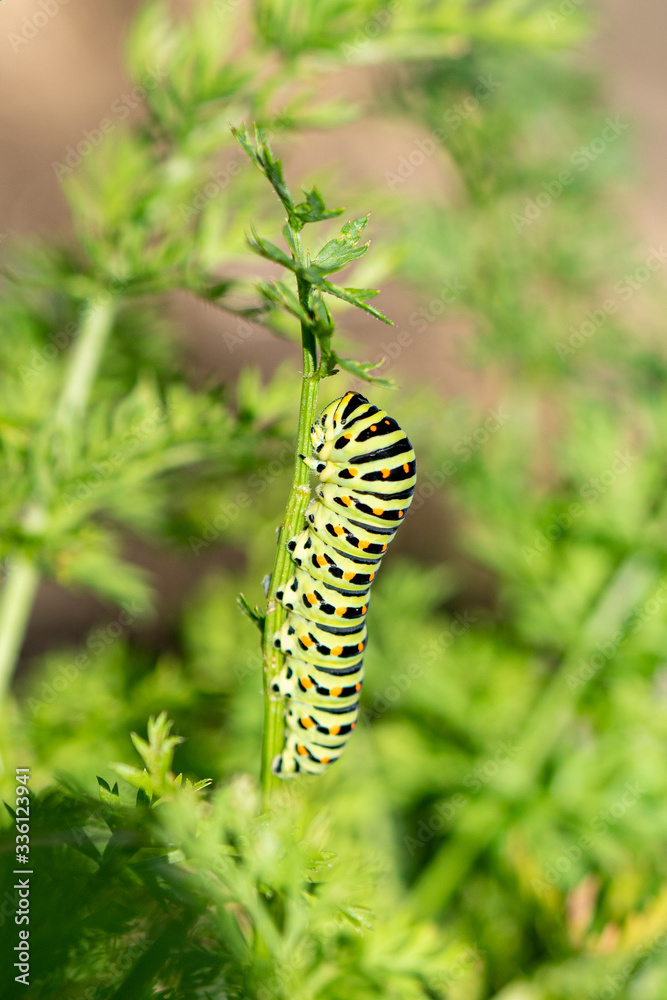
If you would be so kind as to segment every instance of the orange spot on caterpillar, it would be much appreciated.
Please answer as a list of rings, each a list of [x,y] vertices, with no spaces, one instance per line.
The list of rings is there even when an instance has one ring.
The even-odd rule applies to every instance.
[[[351,723],[350,726],[351,730],[352,729],[356,728],[356,723]]]
[[[409,465],[408,463],[404,463],[403,466],[403,471],[407,474],[409,471]]]
[[[355,686],[355,689],[357,692],[361,690],[361,683],[357,683]]]
[[[335,614],[340,617],[342,617],[346,614],[347,610],[347,608],[345,607],[341,607],[336,609]]]
[[[364,647],[364,643],[363,642],[359,642],[358,647],[359,652],[363,651]]]
[[[370,542],[366,540],[359,540],[358,543],[358,548],[361,550],[365,550],[370,544]]]
[[[381,470],[381,474],[383,478],[387,479],[390,475],[390,470],[385,468]]]
[[[320,566],[324,566],[327,562],[326,558],[322,555],[316,557],[317,564]]]
[[[352,501],[350,497],[341,497],[341,502],[348,507],[352,505]]]
[[[333,697],[339,697],[342,693],[342,687],[335,687],[330,690],[330,695]]]
[[[297,752],[301,755],[307,755],[307,751],[304,745],[297,745]]]
[[[329,735],[338,735],[340,731],[340,726],[336,725],[331,727],[328,729]]]
[[[320,760],[320,762],[324,764],[328,764],[330,762],[330,758],[328,757],[322,757]]]
[[[317,597],[314,593],[310,593],[306,595],[306,600],[310,605],[314,605],[317,601]]]
[[[384,513],[383,508],[374,508],[373,507],[372,512],[375,516],[380,516]]]
[[[339,656],[342,654],[343,648],[342,646],[336,646],[331,649],[331,655],[334,656]]]
[[[376,574],[374,572],[369,575],[369,581],[375,580],[374,579]]]
[[[365,603],[362,608],[362,614],[365,614],[367,611],[367,606]]]
[[[354,477],[358,475],[358,470],[354,468],[349,468],[348,470],[348,474],[350,477]]]
[[[340,526],[334,526],[334,533],[338,536],[342,536],[340,535],[344,534],[344,529]]]
[[[347,440],[351,440],[352,438],[352,434],[351,432],[347,432],[343,434],[343,437]]]
[[[377,425],[372,425],[370,428],[371,432],[376,432],[377,430]]]
[[[311,639],[309,635],[305,635],[300,637],[302,644],[307,647],[314,645],[314,641]]]
[[[305,717],[300,719],[301,724],[303,727],[308,729],[313,727],[315,724],[311,717]]]
[[[356,574],[352,572],[347,572],[343,574],[343,578],[348,582],[352,580]]]
[[[390,425],[390,421],[389,419],[385,419],[384,422],[385,424]]]
[[[398,512],[398,516],[402,518],[404,516],[404,512],[405,511],[401,510]]]
[[[314,682],[309,678],[311,677],[307,677],[301,679],[300,683],[303,689],[308,690],[312,688]]]
[[[382,552],[386,551],[387,547],[387,544],[386,543],[382,545],[381,550]]]

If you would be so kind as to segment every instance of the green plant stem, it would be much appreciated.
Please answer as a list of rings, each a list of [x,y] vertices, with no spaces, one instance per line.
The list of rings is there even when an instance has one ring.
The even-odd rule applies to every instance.
[[[14,669],[28,624],[39,581],[39,573],[34,562],[21,555],[12,560],[7,569],[7,576],[0,597],[0,696],[3,701],[9,687]]]
[[[292,483],[281,528],[268,599],[263,641],[263,672],[265,705],[261,771],[262,809],[268,809],[281,782],[271,771],[272,760],[282,750],[284,738],[284,698],[272,692],[272,684],[282,667],[285,656],[272,645],[274,635],[284,622],[285,612],[276,599],[276,594],[285,584],[294,568],[286,543],[294,537],[302,526],[305,511],[310,497],[309,470],[300,456],[309,455],[311,450],[310,429],[316,416],[319,375],[317,368],[317,344],[312,326],[301,323],[303,363],[297,442]],[[299,298],[304,309],[308,310],[309,285],[299,281]]]
[[[51,421],[51,430],[65,435],[65,446],[71,446],[72,441],[66,436],[84,416],[92,387],[113,322],[116,305],[110,293],[102,292],[97,298],[88,302],[84,307],[78,336],[70,355],[60,396]],[[39,572],[35,561],[21,554],[7,559],[5,583],[0,594],[0,705],[5,701],[24,639],[39,582]],[[42,496],[39,500],[32,503],[22,519],[25,530],[42,530],[46,519],[46,497]]]
[[[79,335],[73,347],[62,391],[56,409],[54,419],[56,427],[71,427],[77,420],[82,418],[86,410],[93,383],[97,374],[103,353],[113,321],[117,303],[109,292],[101,292],[99,296],[84,305]]]

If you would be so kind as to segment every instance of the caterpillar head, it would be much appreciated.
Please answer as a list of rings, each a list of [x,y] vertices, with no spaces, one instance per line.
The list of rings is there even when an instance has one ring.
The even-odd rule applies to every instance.
[[[322,412],[311,428],[311,438],[314,451],[319,454],[326,443],[336,438],[353,412],[363,405],[368,405],[368,400],[358,392],[349,391],[343,396],[329,404]]]

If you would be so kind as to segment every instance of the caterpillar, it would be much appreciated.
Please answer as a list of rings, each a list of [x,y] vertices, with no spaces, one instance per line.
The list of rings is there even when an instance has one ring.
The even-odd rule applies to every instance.
[[[415,452],[397,422],[359,393],[350,391],[325,408],[311,428],[312,457],[300,456],[319,477],[316,493],[306,512],[303,531],[287,545],[294,564],[293,573],[276,597],[288,613],[285,623],[273,638],[273,645],[287,655],[285,663],[272,688],[286,698],[284,749],[272,762],[273,773],[285,778],[301,773],[320,774],[339,758],[357,721],[359,700],[363,679],[363,654],[367,641],[366,618],[372,584],[381,561],[412,500],[416,478]]]

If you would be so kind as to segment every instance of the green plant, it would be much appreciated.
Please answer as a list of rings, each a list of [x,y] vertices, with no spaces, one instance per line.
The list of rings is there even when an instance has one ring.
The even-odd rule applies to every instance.
[[[622,133],[599,154],[571,161],[602,134],[608,114],[594,85],[558,47],[578,37],[580,17],[548,4],[421,2],[393,5],[312,1],[255,4],[244,52],[233,51],[235,4],[203,5],[180,21],[161,3],[141,11],[128,46],[134,82],[156,69],[141,123],[111,137],[65,182],[76,222],[73,249],[14,248],[7,254],[0,309],[2,555],[21,571],[5,579],[0,644],[9,677],[38,577],[100,593],[113,605],[76,649],[51,649],[21,670],[3,710],[3,793],[13,808],[13,766],[32,768],[35,960],[31,987],[3,981],[3,995],[86,1000],[211,997],[498,1000],[662,999],[667,984],[664,850],[665,788],[665,365],[659,256],[628,248],[605,192],[625,168]],[[406,296],[404,327],[374,340],[374,324],[354,325],[365,358],[385,355],[406,388],[391,398],[416,447],[421,475],[410,524],[375,585],[362,709],[354,747],[325,777],[286,794],[283,807],[260,813],[261,654],[233,598],[242,589],[245,609],[261,623],[261,578],[276,555],[275,530],[292,471],[299,385],[291,363],[267,381],[251,370],[225,391],[189,387],[163,319],[170,291],[187,290],[216,308],[225,335],[259,323],[294,345],[305,334],[309,377],[340,368],[348,380],[375,371],[345,361],[346,306],[356,305],[331,294],[297,250],[303,218],[327,212],[308,176],[304,201],[295,206],[262,136],[238,136],[287,201],[265,198],[266,176],[241,168],[227,121],[257,121],[298,178],[299,153],[319,132],[367,114],[362,132],[370,158],[378,115],[409,124],[431,152],[424,174],[402,179],[394,153],[378,170],[387,183],[347,192],[381,231],[382,286]],[[135,535],[159,547],[213,560],[160,641],[138,626],[151,604],[151,584],[126,553]],[[93,304],[113,301],[113,323],[74,436],[57,433],[55,414],[82,348]],[[1,968],[12,969],[13,831],[9,813],[0,840]],[[255,235],[261,280],[237,278],[250,218],[262,232],[277,232],[287,213],[286,251]],[[332,99],[336,71],[372,65],[377,91],[356,102]],[[531,220],[527,208],[566,168],[573,179]],[[127,760],[127,732],[141,732],[139,768],[107,769],[107,762]],[[264,762],[279,731],[265,727]],[[175,746],[164,712],[186,740]],[[276,264],[291,274],[272,282]]]

